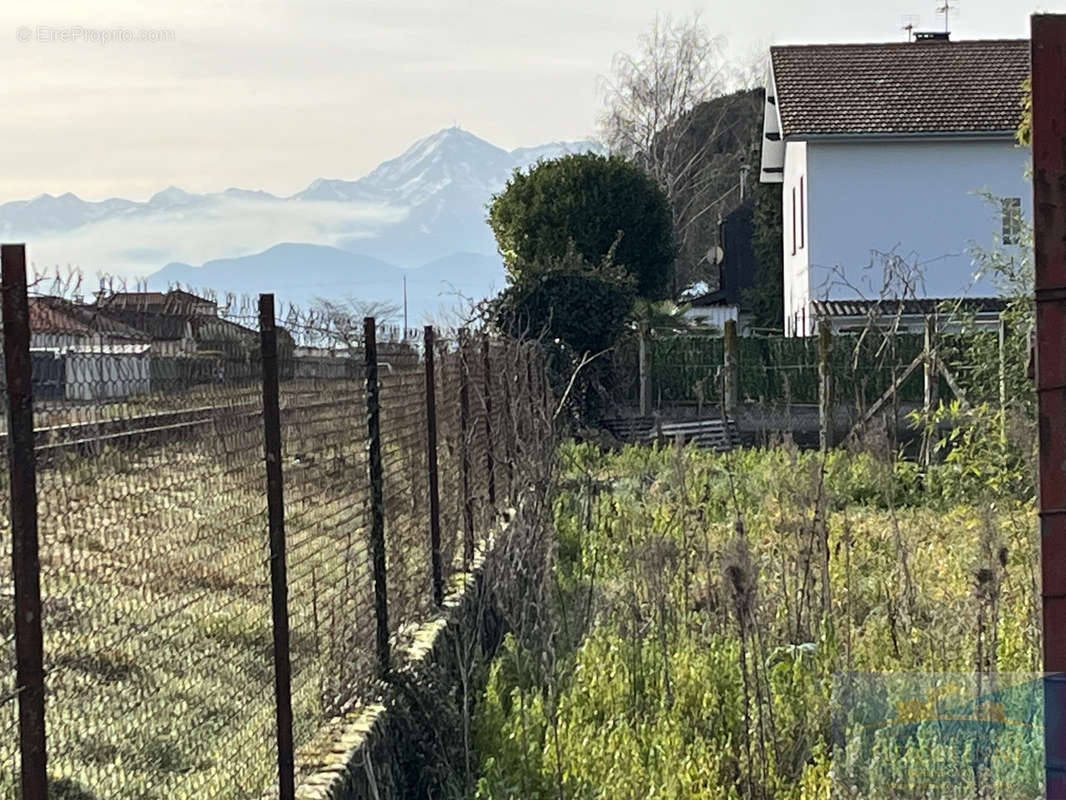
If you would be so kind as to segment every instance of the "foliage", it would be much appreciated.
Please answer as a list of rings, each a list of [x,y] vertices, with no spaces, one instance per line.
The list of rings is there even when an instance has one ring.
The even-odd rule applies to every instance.
[[[692,308],[687,302],[679,304],[669,300],[655,302],[637,299],[630,315],[630,322],[636,325],[644,325],[651,329],[683,331],[696,327],[700,324],[692,322],[685,314]]]
[[[555,591],[561,608],[588,607],[591,629],[578,644],[530,651],[511,640],[477,711],[476,738],[482,759],[477,798],[601,797],[814,798],[837,796],[833,775],[849,778],[857,767],[868,777],[861,796],[903,796],[876,782],[890,780],[882,766],[850,763],[842,747],[858,748],[855,736],[834,743],[830,726],[834,673],[901,671],[968,672],[979,662],[989,671],[1035,671],[1040,663],[1037,542],[1031,496],[1019,496],[1010,470],[991,470],[996,457],[958,441],[953,458],[920,474],[914,465],[836,450],[825,455],[782,447],[717,455],[687,447],[631,448],[609,455],[588,446],[569,446],[562,451],[569,473],[554,506],[559,546]],[[1040,795],[1040,737],[1029,736],[1026,760],[1013,777]],[[515,663],[548,665],[540,682],[519,681]],[[996,574],[995,599],[973,588],[989,570]],[[974,786],[964,780],[939,797],[974,797]],[[956,462],[974,459],[982,464],[977,473],[960,471]]]
[[[489,314],[495,325],[510,336],[544,337],[564,344],[578,353],[597,353],[611,347],[623,330],[635,298],[635,281],[628,272],[611,264],[613,248],[597,266],[586,260],[571,243],[561,258],[549,257],[538,269],[522,271],[501,294],[490,303]]]
[[[589,263],[604,266],[612,279],[616,274],[615,267],[622,267],[634,277],[637,296],[655,300],[666,296],[670,288],[675,253],[670,212],[665,195],[644,171],[619,157],[605,157],[590,153],[537,163],[527,174],[516,170],[504,190],[492,198],[488,218],[512,282],[538,273],[554,271],[560,259],[570,262],[569,251],[574,248]]]
[[[755,286],[746,293],[745,301],[752,309],[755,327],[783,330],[784,307],[783,300],[782,198],[779,184],[760,184],[756,187],[756,202],[754,214],[753,248],[757,264]]]
[[[1030,76],[1025,81],[1023,85],[1024,93],[1025,97],[1023,103],[1022,118],[1019,124],[1016,134],[1017,141],[1024,146],[1031,146],[1032,115],[1032,80]]]

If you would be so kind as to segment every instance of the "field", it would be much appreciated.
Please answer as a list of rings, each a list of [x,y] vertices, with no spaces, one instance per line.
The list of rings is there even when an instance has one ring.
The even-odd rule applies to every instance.
[[[1030,475],[995,447],[961,439],[944,462],[924,471],[878,447],[869,452],[804,453],[788,446],[715,455],[689,448],[628,449],[610,455],[577,444],[564,448],[565,477],[554,508],[558,539],[555,602],[540,611],[547,634],[511,636],[495,666],[475,723],[482,768],[477,798],[615,798],[1042,797],[1043,735],[1030,726],[1011,739],[1015,763],[993,774],[964,760],[933,782],[921,773],[923,736],[939,724],[934,718],[920,734],[905,730],[897,763],[867,758],[872,737],[858,728],[838,726],[840,680],[870,681],[890,699],[883,673],[979,673],[1000,687],[1040,668],[1038,540]]]

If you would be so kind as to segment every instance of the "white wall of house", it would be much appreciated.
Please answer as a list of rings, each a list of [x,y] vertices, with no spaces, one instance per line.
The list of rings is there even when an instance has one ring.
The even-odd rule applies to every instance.
[[[1020,198],[1024,217],[1031,219],[1032,189],[1024,174],[1030,152],[1008,140],[940,139],[787,142],[783,188],[785,333],[800,336],[814,331],[808,304],[811,299],[868,299],[905,294],[921,297],[996,296],[996,283],[987,276],[975,282],[972,245],[991,247],[1002,230],[1002,209],[979,193]],[[886,294],[884,260],[878,252],[901,257],[915,285],[904,292],[898,280]],[[792,190],[797,194],[795,255],[792,232]]]
[[[788,141],[785,146],[785,159],[782,188],[783,194],[782,217],[783,232],[784,266],[783,282],[785,335],[804,335],[810,313],[808,309],[812,287],[809,273],[808,198],[807,176],[808,168],[808,143],[803,141]]]
[[[727,320],[738,320],[738,307],[734,305],[721,305],[719,306],[709,306],[691,307],[683,313],[683,317],[687,320],[697,324],[710,325],[723,328]]]

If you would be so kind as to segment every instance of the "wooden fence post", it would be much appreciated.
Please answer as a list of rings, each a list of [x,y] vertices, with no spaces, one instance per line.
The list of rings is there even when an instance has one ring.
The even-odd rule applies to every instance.
[[[647,322],[641,322],[638,327],[638,354],[639,406],[640,416],[644,417],[649,414],[650,402],[650,382],[648,356],[648,341],[649,331]]]
[[[818,332],[818,380],[819,420],[819,446],[823,452],[828,451],[833,445],[833,419],[832,376],[830,357],[832,348],[832,337],[831,322],[825,318],[819,321]]]
[[[376,624],[376,644],[379,672],[383,677],[389,672],[390,658],[384,518],[384,481],[381,448],[380,405],[376,332],[376,319],[367,316],[364,320],[364,351],[367,424],[368,440],[368,476],[370,492],[370,544],[373,575]]]
[[[939,402],[939,373],[936,367],[936,320],[934,316],[927,315],[924,322],[923,370],[924,386],[923,405],[927,428],[922,446],[922,463],[925,467],[932,463],[936,437],[935,430],[930,422]]]
[[[24,244],[5,244],[0,249],[0,261],[2,274],[3,346],[7,392],[8,454],[12,551],[16,686],[18,705],[22,800],[47,800],[46,731],[36,475],[32,390],[31,334]]]
[[[259,299],[259,312],[265,457],[266,464],[273,636],[273,652],[275,672],[276,731],[279,778],[279,799],[292,800],[295,795],[293,723],[291,696],[290,632],[287,599],[287,578],[280,408],[279,370],[273,294],[260,294]]]
[[[738,400],[738,376],[736,352],[737,348],[737,325],[736,320],[730,319],[724,323],[723,348],[723,405],[727,416],[735,413]]]

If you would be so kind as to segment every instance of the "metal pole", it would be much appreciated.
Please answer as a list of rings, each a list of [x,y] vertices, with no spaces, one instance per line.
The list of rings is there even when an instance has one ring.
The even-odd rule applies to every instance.
[[[5,370],[7,386],[7,415],[9,438],[8,464],[10,485],[16,664],[16,687],[18,695],[22,800],[47,800],[45,702],[36,480],[28,292],[26,273],[25,246],[21,244],[5,244],[0,249]]]
[[[381,451],[380,407],[376,337],[376,320],[368,316],[364,321],[365,380],[368,439],[368,474],[370,490],[371,521],[370,540],[374,585],[376,628],[376,645],[379,669],[382,676],[388,673],[390,665],[384,520],[383,466]]]
[[[435,334],[433,326],[427,324],[424,328],[426,417],[427,427],[427,454],[431,553],[431,578],[434,603],[439,607],[443,602],[443,586],[440,529],[440,511],[437,436],[437,420],[435,386]]]
[[[474,557],[474,500],[470,488],[470,446],[469,437],[470,433],[469,416],[469,373],[467,361],[468,349],[468,331],[464,328],[458,331],[460,382],[461,483],[463,496],[464,534],[464,570],[468,569]]]
[[[490,508],[495,508],[496,498],[494,454],[493,450],[492,403],[492,388],[490,354],[490,340],[487,334],[482,335],[483,383],[486,444],[486,464],[488,501]]]
[[[1032,92],[1032,152],[1033,164],[1036,330],[1036,380],[1039,426],[1039,500],[1042,579],[1046,797],[1066,798],[1066,682],[1062,673],[1066,670],[1066,469],[1066,346],[1066,221],[1066,25],[1066,15],[1035,15],[1031,18]]]
[[[273,294],[260,294],[259,299],[260,340],[262,364],[263,416],[265,441],[273,630],[273,648],[275,676],[276,724],[279,778],[279,799],[290,800],[295,797],[294,767],[293,718],[291,703],[291,673],[284,513],[282,455],[277,347],[277,332],[275,323]]]

